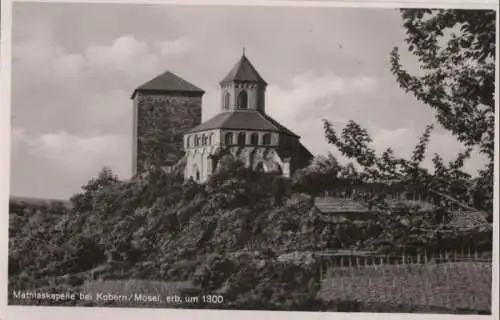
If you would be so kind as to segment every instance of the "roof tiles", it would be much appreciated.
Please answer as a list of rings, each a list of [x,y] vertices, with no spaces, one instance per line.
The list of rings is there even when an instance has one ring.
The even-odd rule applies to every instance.
[[[297,136],[297,135],[270,117],[258,111],[252,110],[242,110],[240,111],[223,112],[217,115],[198,126],[189,131],[191,133],[215,129],[244,130],[269,131],[274,132],[278,132],[290,135]]]
[[[131,98],[134,98],[137,92],[144,91],[169,92],[176,92],[197,94],[201,95],[204,94],[204,91],[198,87],[187,81],[169,71],[167,71],[160,75],[145,83],[136,89],[134,91]]]
[[[256,82],[266,84],[264,80],[259,74],[255,68],[244,54],[236,65],[232,68],[225,78],[220,82],[222,83],[236,81],[241,81]]]

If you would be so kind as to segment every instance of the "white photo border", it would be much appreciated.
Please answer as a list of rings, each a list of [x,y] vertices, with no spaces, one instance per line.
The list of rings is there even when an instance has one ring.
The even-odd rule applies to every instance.
[[[354,0],[348,1],[326,0],[307,1],[297,0],[151,0],[78,0],[54,1],[44,0],[36,1],[20,0],[16,1],[1,0],[0,64],[0,211],[1,215],[0,222],[0,255],[0,320],[49,319],[53,320],[72,319],[102,319],[117,318],[122,320],[137,319],[185,319],[185,318],[214,320],[225,319],[232,319],[236,316],[241,320],[252,320],[258,317],[262,319],[285,319],[289,320],[302,319],[374,319],[392,319],[396,320],[417,319],[439,320],[443,319],[499,319],[498,259],[499,231],[498,225],[499,203],[499,158],[495,158],[493,246],[492,316],[458,315],[383,313],[299,312],[190,310],[166,309],[130,308],[70,307],[7,306],[8,211],[10,180],[11,109],[11,60],[12,12],[13,2],[80,3],[113,3],[118,4],[165,5],[247,6],[341,7],[378,8],[424,8],[494,9],[497,14],[497,40],[499,32],[498,23],[499,19],[498,10],[499,6],[496,0],[440,1],[425,0],[417,1],[389,1],[381,0],[364,1]],[[499,57],[497,44],[495,98],[499,96],[498,86],[499,72],[498,67]],[[495,153],[499,155],[499,143],[498,134],[499,122],[498,113],[495,119],[496,132]]]

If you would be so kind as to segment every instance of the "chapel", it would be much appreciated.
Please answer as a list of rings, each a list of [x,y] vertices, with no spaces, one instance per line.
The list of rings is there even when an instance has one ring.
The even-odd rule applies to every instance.
[[[290,177],[294,171],[308,165],[313,156],[302,144],[299,136],[269,116],[266,112],[266,90],[267,84],[243,52],[240,59],[219,84],[221,93],[220,100],[220,110],[217,115],[187,131],[184,135],[184,147],[186,164],[185,171],[185,178],[194,180],[200,183],[205,182],[216,169],[219,161],[224,155],[230,155],[240,160],[248,167],[258,171],[274,172],[285,177]]]

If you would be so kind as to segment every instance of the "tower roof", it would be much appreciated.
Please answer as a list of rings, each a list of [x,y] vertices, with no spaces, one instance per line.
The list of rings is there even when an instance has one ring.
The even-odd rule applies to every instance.
[[[235,81],[243,81],[256,82],[264,84],[267,84],[254,67],[243,52],[242,57],[237,63],[230,71],[227,75],[220,83],[223,83]]]
[[[277,132],[292,136],[299,137],[296,134],[269,116],[256,110],[238,110],[236,111],[220,113],[207,121],[187,132],[191,133],[215,129],[244,130]]]
[[[136,89],[134,91],[131,97],[133,99],[137,92],[143,91],[154,92],[168,92],[185,93],[189,93],[199,95],[203,95],[204,91],[191,83],[185,80],[169,71],[167,71],[160,75],[145,83]]]

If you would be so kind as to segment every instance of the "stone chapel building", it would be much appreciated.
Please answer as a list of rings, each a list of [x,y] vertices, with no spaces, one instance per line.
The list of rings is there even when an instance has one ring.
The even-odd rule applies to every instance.
[[[265,96],[267,84],[244,54],[241,58],[220,83],[221,93],[219,114],[188,131],[184,136],[184,147],[186,154],[186,160],[185,177],[200,182],[205,182],[214,171],[221,157],[229,154],[245,163],[247,167],[266,172],[275,172],[289,178],[293,171],[307,165],[312,158],[312,154],[301,144],[299,136],[266,114],[266,105]]]
[[[308,165],[313,156],[301,143],[299,136],[266,114],[265,95],[267,84],[244,54],[224,79],[220,82],[221,94],[220,113],[201,124],[201,113],[203,90],[170,72],[165,72],[134,90],[131,97],[134,106],[133,143],[133,175],[140,174],[152,166],[158,166],[168,170],[182,159],[186,162],[184,175],[186,179],[192,179],[201,183],[205,182],[217,167],[219,160],[226,155],[231,155],[244,162],[247,167],[268,172],[276,172],[290,178],[293,171]]]

